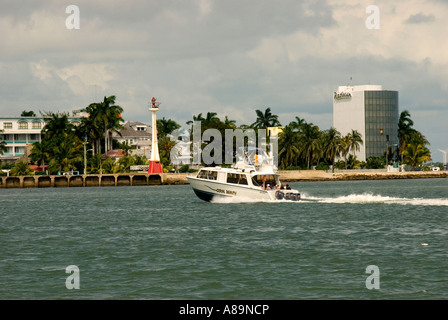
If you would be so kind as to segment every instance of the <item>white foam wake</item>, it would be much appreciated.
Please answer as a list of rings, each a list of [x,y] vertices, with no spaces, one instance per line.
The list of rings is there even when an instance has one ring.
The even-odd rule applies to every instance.
[[[305,202],[306,200],[319,202],[324,203],[378,203],[389,204],[412,205],[441,206],[448,206],[448,198],[406,198],[396,197],[377,195],[370,193],[364,193],[362,194],[352,194],[345,196],[333,197],[325,197],[303,196],[302,198]]]
[[[294,203],[299,204],[305,202],[332,203],[338,203],[345,204],[343,203],[364,204],[389,204],[408,205],[431,206],[448,206],[448,198],[405,198],[388,196],[376,195],[371,193],[351,194],[346,196],[330,197],[318,197],[302,193],[302,198],[300,201],[278,200],[263,200],[246,197],[247,198],[242,197],[234,198],[236,197],[216,198],[211,201],[213,203],[255,203],[259,202],[276,203]]]

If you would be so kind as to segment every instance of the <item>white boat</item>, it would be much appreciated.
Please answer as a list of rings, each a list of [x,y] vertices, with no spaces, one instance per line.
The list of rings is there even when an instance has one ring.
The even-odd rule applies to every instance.
[[[296,190],[288,188],[288,185],[284,185],[280,182],[279,175],[275,171],[272,159],[268,157],[265,151],[259,148],[246,148],[240,152],[240,156],[233,168],[213,167],[205,167],[200,169],[196,175],[187,177],[190,185],[197,196],[204,201],[210,201],[217,198],[236,198],[240,200],[248,199],[253,200],[288,200],[297,201],[301,198],[300,193]]]

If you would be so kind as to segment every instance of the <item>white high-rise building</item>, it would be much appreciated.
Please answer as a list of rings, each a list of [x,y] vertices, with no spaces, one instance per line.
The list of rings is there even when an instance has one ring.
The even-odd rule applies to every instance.
[[[363,143],[360,147],[360,151],[354,153],[359,161],[364,161],[371,156],[382,157],[386,155],[392,155],[396,150],[398,146],[398,119],[399,115],[398,100],[398,91],[383,90],[381,85],[362,85],[358,86],[339,86],[333,97],[333,127],[339,131],[343,136],[355,129],[362,135]]]

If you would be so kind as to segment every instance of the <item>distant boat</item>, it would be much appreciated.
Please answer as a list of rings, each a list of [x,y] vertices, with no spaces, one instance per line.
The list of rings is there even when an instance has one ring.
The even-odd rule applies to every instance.
[[[201,168],[195,176],[187,176],[190,185],[197,196],[204,201],[210,201],[217,198],[235,198],[241,200],[247,199],[254,200],[286,200],[297,201],[301,199],[301,195],[297,190],[291,189],[286,185],[282,185],[279,178],[279,174],[275,173],[273,162],[263,149],[246,147],[239,151],[241,156],[233,168],[211,167],[207,167]]]

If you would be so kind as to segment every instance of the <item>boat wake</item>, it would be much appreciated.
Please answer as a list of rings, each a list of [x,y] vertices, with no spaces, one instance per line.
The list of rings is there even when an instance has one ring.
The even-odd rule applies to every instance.
[[[364,193],[362,194],[351,194],[346,196],[332,197],[316,197],[308,195],[303,195],[303,201],[315,202],[324,203],[357,203],[364,204],[362,203],[371,204],[388,204],[411,205],[436,206],[448,206],[448,198],[435,198],[431,199],[425,198],[405,198],[377,195],[370,193]]]
[[[231,197],[227,198],[218,198],[211,201],[213,203],[256,203],[260,202],[265,203],[293,203],[297,204],[304,203],[327,203],[344,204],[348,203],[357,204],[392,204],[405,205],[428,206],[448,206],[448,198],[434,198],[430,199],[426,198],[405,198],[376,195],[371,193],[355,194],[351,194],[346,196],[332,197],[318,197],[302,193],[302,199],[299,201],[277,200],[261,200],[249,198],[235,198]]]

